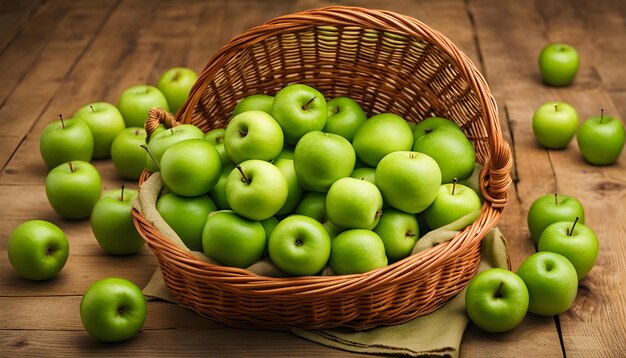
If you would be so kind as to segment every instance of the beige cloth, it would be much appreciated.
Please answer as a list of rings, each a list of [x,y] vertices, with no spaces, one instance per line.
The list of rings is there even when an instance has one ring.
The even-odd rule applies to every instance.
[[[360,332],[344,329],[309,331],[301,329],[293,329],[294,334],[312,341],[328,346],[354,352],[391,355],[449,357],[457,357],[462,336],[468,321],[464,303],[465,289],[443,306],[434,312],[400,325],[376,328]],[[165,236],[171,239],[175,245],[188,250],[178,236],[161,217],[156,209],[156,201],[163,187],[160,175],[156,172],[142,185],[140,194],[132,205]],[[492,267],[507,267],[507,260],[505,240],[498,229],[494,227],[482,241],[482,256],[479,271]],[[463,228],[475,220],[481,211],[476,211],[446,226],[430,232],[420,239],[416,245],[414,253],[426,250],[453,237]],[[161,272],[158,268],[149,282],[142,291],[149,299],[161,299],[171,302],[176,302],[164,283]],[[260,275],[276,277],[286,276],[266,258],[248,267],[250,271]],[[202,253],[189,251],[199,259],[218,264]],[[322,274],[333,274],[327,268]]]

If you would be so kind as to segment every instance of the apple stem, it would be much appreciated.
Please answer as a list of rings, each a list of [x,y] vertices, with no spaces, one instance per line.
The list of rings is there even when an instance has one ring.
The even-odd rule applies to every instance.
[[[376,217],[381,217],[383,213],[383,212],[382,210],[378,210],[376,213]]]
[[[122,183],[121,188],[120,201],[124,201],[124,193],[125,185],[123,184]]]
[[[572,236],[574,229],[579,219],[579,217],[576,217],[576,218],[571,228],[571,229],[568,230],[567,234],[568,236]]]
[[[303,110],[307,110],[309,105],[317,98],[315,97],[311,98],[302,108]]]
[[[603,113],[604,111],[605,110],[601,109],[600,124],[604,123],[603,122]]]
[[[453,179],[451,195],[455,195],[456,184],[458,183],[458,179],[456,178]]]
[[[558,105],[556,102],[554,105],[555,111],[558,111]]]
[[[65,129],[65,126],[63,116],[62,114],[59,114],[59,117],[62,125],[62,129]]]
[[[242,181],[248,184],[250,183],[250,181],[246,176],[241,166],[242,165],[237,165],[236,167],[240,173],[242,177]]]
[[[89,106],[92,112],[95,112],[95,110],[94,110],[92,105]]]
[[[160,170],[160,166],[159,165],[156,161],[152,155],[149,151],[147,146],[144,144],[143,144],[139,146],[144,149],[147,153],[150,158],[156,167]]]
[[[556,192],[554,195],[555,201],[555,205],[558,205],[558,195]]]
[[[494,295],[494,298],[501,298],[502,296],[500,292],[500,291],[502,288],[504,284],[504,282],[500,282],[500,283],[497,290]]]
[[[75,171],[74,167],[72,162],[68,162],[69,167],[71,172],[74,173]]]
[[[424,130],[425,134],[428,134],[432,132],[434,130],[431,128],[427,128]]]
[[[135,135],[139,135],[140,134],[140,130],[141,129],[137,128],[134,133]]]

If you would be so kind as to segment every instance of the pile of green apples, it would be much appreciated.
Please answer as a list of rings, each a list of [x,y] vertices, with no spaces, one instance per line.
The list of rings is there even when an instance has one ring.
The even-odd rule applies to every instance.
[[[261,94],[246,97],[238,103],[227,126],[203,133],[197,127],[188,124],[161,130],[151,137],[147,147],[154,171],[159,171],[165,188],[156,205],[163,218],[190,249],[201,252],[223,265],[245,268],[267,256],[276,267],[288,275],[316,275],[328,266],[334,274],[356,274],[382,267],[410,255],[422,231],[439,228],[481,208],[481,199],[475,191],[458,182],[471,176],[475,166],[475,153],[472,144],[454,121],[437,117],[428,118],[412,127],[406,120],[392,113],[381,113],[368,118],[358,103],[347,97],[336,97],[327,102],[322,93],[305,84],[292,84],[284,87],[273,96]]]

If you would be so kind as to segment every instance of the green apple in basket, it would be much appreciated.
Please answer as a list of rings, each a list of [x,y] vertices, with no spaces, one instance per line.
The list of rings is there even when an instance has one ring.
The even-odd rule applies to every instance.
[[[268,114],[272,115],[272,108],[274,97],[268,95],[262,94],[253,94],[255,95],[250,95],[244,98],[238,102],[234,109],[231,117],[234,117],[241,113],[246,111],[255,110],[262,111]]]
[[[176,194],[184,196],[196,196],[208,193],[217,184],[222,168],[222,164],[221,159],[216,149],[204,139],[191,139],[185,141],[179,142],[173,145],[166,150],[161,159],[161,176],[164,184]]]
[[[309,86],[301,84],[291,84],[281,89],[274,98],[272,108],[272,115],[283,129],[285,142],[293,145],[297,143],[299,139],[307,133],[313,131],[321,131],[324,127],[327,117],[327,105],[324,96],[317,90]]]
[[[173,193],[167,193],[158,199],[156,205],[157,210],[168,224],[176,233],[188,248],[192,250],[202,252],[202,233],[209,214],[217,209],[212,200],[206,195],[202,195],[195,197],[188,197],[177,195]]]
[[[432,229],[436,229],[451,223],[470,213],[480,209],[482,204],[480,198],[476,192],[467,186],[457,183],[456,179],[452,184],[444,184],[440,187],[436,197],[432,204],[422,213],[427,225]]]
[[[157,83],[157,87],[166,98],[169,108],[172,113],[177,113],[187,99],[191,89],[198,78],[198,76],[196,72],[188,68],[182,67],[175,67],[167,70],[162,74]]]
[[[147,146],[148,155],[146,155],[146,167],[149,171],[154,172],[159,171],[159,169],[161,158],[166,150],[175,143],[191,139],[203,139],[205,135],[198,127],[190,124],[184,124],[165,130],[163,130],[157,134],[153,134]]]
[[[111,154],[111,145],[116,136],[125,129],[126,125],[122,116],[118,109],[112,104],[105,102],[98,102],[85,105],[80,108],[74,113],[73,118],[81,119],[87,124],[93,137],[94,145],[93,158],[108,158]]]
[[[63,231],[58,227],[50,222],[39,220],[29,220],[19,225],[10,233],[7,244],[7,253],[10,264],[15,270],[19,274],[23,277],[32,280],[45,280],[56,276],[62,269],[67,261],[69,253],[69,242]]]
[[[224,164],[217,183],[215,185],[209,192],[208,194],[214,203],[218,210],[232,209],[228,203],[226,195],[226,185],[229,176],[231,172],[235,169],[235,165],[231,163],[226,163],[228,164]]]
[[[323,129],[324,132],[340,135],[350,141],[352,140],[356,131],[361,124],[366,121],[367,117],[357,102],[350,98],[346,97],[336,97],[327,102],[328,117],[325,125]]]
[[[215,147],[219,154],[222,160],[222,164],[231,163],[233,162],[228,155],[225,148],[224,143],[224,136],[227,128],[215,128],[205,133],[205,139]]]
[[[374,116],[368,119],[362,124],[358,128],[355,133],[352,142],[355,151],[359,159],[371,167],[376,167],[380,160],[387,154],[398,151],[406,151],[410,150],[413,144],[413,135],[410,127],[404,119],[392,113],[383,113]]]
[[[295,170],[300,182],[305,189],[312,191],[323,192],[327,192],[333,183],[339,179],[350,175],[354,168],[356,157],[355,152],[349,141],[339,135],[317,131],[313,131],[305,134],[298,142],[294,151],[294,162]]]
[[[282,150],[284,138],[282,129],[278,123],[273,117],[266,113],[261,111],[247,111],[235,116],[228,124],[224,136],[224,147],[230,159],[236,164],[252,159],[258,159],[267,161],[271,161],[279,155]]]
[[[354,178],[359,179],[365,180],[371,182],[372,184],[376,184],[375,174],[376,172],[375,168],[367,167],[361,167],[353,169],[355,170],[349,175]]]
[[[93,138],[89,128],[83,121],[75,119],[63,119],[62,115],[59,115],[59,120],[48,124],[44,129],[40,137],[40,153],[49,170],[54,168],[61,164],[74,160],[79,160],[87,162],[91,161],[94,147]]]
[[[289,274],[296,275],[312,275],[316,274],[322,270],[328,261],[331,250],[331,240],[322,224],[312,218],[301,215],[291,215],[279,222],[274,229],[270,237],[268,244],[269,256],[273,263],[281,270]]]
[[[461,130],[460,129],[459,125],[453,121],[446,118],[440,117],[430,117],[421,121],[414,126],[413,131],[414,139],[417,139],[439,127],[445,126]]]
[[[387,266],[388,260],[385,254],[385,247],[381,238],[374,231],[363,229],[350,229],[341,233],[332,240],[331,253],[329,260],[329,264],[333,272],[338,275],[364,273],[379,268]]]
[[[333,183],[328,192],[326,198],[326,207],[329,220],[340,228],[352,228],[373,229],[378,222],[382,213],[383,198],[378,188],[373,184],[367,181],[350,177],[344,177]]]
[[[308,192],[301,200],[293,213],[310,217],[321,223],[328,233],[331,238],[334,238],[342,230],[329,220],[329,219],[326,207],[326,193]]]
[[[389,208],[384,210],[377,225],[373,230],[383,241],[385,248],[385,254],[390,262],[394,262],[409,256],[412,252],[416,243],[419,238],[419,227],[417,217],[413,214],[406,213],[396,209]]]
[[[292,213],[300,202],[304,191],[299,181],[295,170],[294,161],[289,159],[279,159],[272,162],[283,174],[288,183],[288,193],[287,198],[283,206],[275,215],[286,215]]]

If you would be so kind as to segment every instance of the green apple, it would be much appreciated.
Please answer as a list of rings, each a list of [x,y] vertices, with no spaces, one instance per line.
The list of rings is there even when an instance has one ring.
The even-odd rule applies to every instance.
[[[73,118],[80,119],[84,121],[89,127],[94,142],[93,157],[97,159],[110,157],[111,153],[111,146],[114,139],[118,134],[124,130],[126,126],[123,118],[120,112],[113,104],[105,102],[98,102],[83,106],[74,113]]]
[[[81,161],[72,161],[60,165],[51,170],[48,174],[45,180],[45,188],[48,200],[54,210],[64,219],[81,219],[89,217],[96,203],[100,198],[102,188],[100,175],[94,166],[87,162]]]
[[[545,251],[554,252],[562,255],[568,259],[576,269],[578,280],[580,281],[587,275],[594,265],[598,257],[599,245],[598,239],[593,230],[583,224],[578,224],[578,218],[573,222],[559,222],[549,225],[541,234],[538,244],[538,251]]]
[[[376,184],[375,175],[376,177],[376,170],[375,168],[367,167],[361,167],[359,168],[355,168],[351,174],[349,175],[352,177],[358,179],[362,179],[367,181],[373,184]]]
[[[161,159],[161,174],[164,184],[172,190],[176,194],[184,196],[198,196],[209,192],[216,184],[222,170],[222,164],[221,159],[216,149],[209,143],[203,139],[191,139],[189,140],[180,142],[173,145],[166,150]]]
[[[451,183],[456,178],[460,180],[469,177],[472,173],[475,167],[475,152],[471,142],[467,138],[461,130],[448,126],[440,126],[415,139],[413,147],[413,151],[423,153],[428,155],[436,161],[440,169],[443,183]]]
[[[97,241],[103,250],[109,254],[114,255],[128,255],[136,253],[144,246],[145,242],[138,232],[133,222],[132,209],[132,203],[139,193],[135,190],[125,189],[123,185],[121,189],[110,190],[104,193],[101,199],[95,204],[91,217],[91,224],[92,230]]]
[[[199,77],[196,72],[188,68],[182,67],[175,67],[167,70],[162,74],[157,83],[157,87],[165,97],[167,101],[169,109],[172,113],[177,113],[187,99],[191,89]]]
[[[372,167],[376,167],[379,161],[388,154],[397,151],[410,151],[413,144],[413,135],[410,127],[404,119],[392,113],[383,113],[374,116],[368,119],[357,128],[352,141],[356,154],[360,160]]]
[[[157,201],[156,208],[166,222],[176,233],[184,243],[190,250],[202,252],[202,233],[209,214],[217,209],[212,200],[206,195],[202,195],[195,197],[190,197],[180,196],[173,193],[169,193],[160,197]]]
[[[50,222],[39,220],[29,220],[19,225],[10,233],[7,245],[7,254],[10,263],[17,273],[23,277],[32,280],[46,280],[56,276],[63,268],[68,258],[69,252],[69,246],[68,239],[60,228]]]
[[[233,111],[232,118],[243,112],[251,110],[255,110],[262,111],[268,114],[272,115],[272,108],[274,97],[268,95],[262,94],[253,94],[255,95],[250,95],[244,98],[238,102]]]
[[[506,332],[518,326],[527,314],[529,303],[529,292],[523,280],[513,272],[502,268],[492,268],[478,274],[471,280],[467,287],[465,297],[465,303],[468,315],[475,324],[484,330],[494,333]]]
[[[356,156],[353,148],[349,141],[339,135],[317,131],[313,131],[304,135],[297,144],[294,151],[294,164],[296,173],[300,182],[305,189],[312,191],[323,192],[327,192],[332,184],[338,179],[349,176],[352,172],[354,168]]]
[[[183,124],[160,132],[155,135],[154,132],[147,146],[147,149],[150,155],[146,155],[146,168],[151,172],[159,171],[160,160],[165,151],[174,144],[179,142],[191,139],[203,139],[205,135],[198,127],[190,124]]]
[[[218,209],[221,210],[232,209],[228,203],[226,195],[226,185],[229,176],[231,172],[235,169],[235,164],[229,163],[224,165],[220,174],[218,181],[208,194]]]
[[[224,136],[227,128],[216,128],[209,131],[205,133],[205,139],[215,147],[219,154],[222,160],[222,164],[231,163],[233,162],[228,155],[225,148],[224,143]]]
[[[253,159],[241,163],[230,173],[226,183],[226,196],[229,206],[238,214],[246,218],[253,220],[264,220],[276,214],[285,204],[289,193],[289,189],[287,180],[281,171],[274,165],[265,161]]]
[[[284,145],[283,149],[279,155],[275,158],[276,160],[281,159],[288,159],[293,160],[294,158],[294,151],[295,147]]]
[[[454,182],[451,184],[444,184],[439,188],[437,196],[433,202],[422,214],[429,228],[436,229],[451,223],[470,213],[480,209],[482,205],[481,201],[477,193],[467,186]]]
[[[80,308],[80,318],[85,329],[90,336],[102,342],[119,342],[127,340],[135,336],[142,329],[147,313],[147,304],[142,292],[137,285],[127,279],[111,277],[96,281],[89,286],[81,299]]]
[[[604,116],[602,111],[601,116],[595,116],[588,119],[581,125],[578,131],[577,138],[580,151],[583,157],[588,163],[596,165],[609,165],[615,163],[618,159],[625,145],[625,131],[623,123],[617,118],[609,116]]]
[[[389,154],[382,159],[376,169],[376,185],[380,190],[386,203],[395,208],[413,214],[419,213],[426,209],[435,199],[441,185],[441,174],[437,162],[429,156],[422,153],[406,151],[397,151]]]
[[[416,124],[413,130],[414,140],[421,137],[426,134],[439,127],[445,126],[461,130],[460,129],[459,125],[453,121],[446,118],[440,117],[429,117]]]
[[[328,112],[326,124],[323,129],[324,132],[336,134],[342,136],[351,142],[357,129],[367,118],[364,112],[357,102],[347,97],[337,97],[327,101],[327,108]]]
[[[296,214],[308,216],[316,220],[322,224],[331,238],[336,237],[341,230],[329,220],[326,208],[326,193],[308,192],[301,200],[294,212]]]
[[[121,93],[117,103],[117,107],[124,119],[126,127],[143,127],[149,116],[149,110],[154,107],[162,108],[168,112],[170,109],[167,100],[161,91],[156,87],[148,85],[137,85],[128,88]]]
[[[60,120],[52,122],[45,127],[40,137],[40,153],[49,170],[61,164],[74,160],[79,160],[89,162],[92,158],[94,144],[92,135],[87,124],[80,120],[74,119],[63,119],[60,114]]]
[[[577,52],[573,47],[566,44],[558,43],[552,43],[545,46],[540,53],[539,58],[539,70],[544,83],[551,86],[566,86],[572,83],[579,69],[579,57]]]
[[[344,177],[333,183],[328,192],[326,198],[326,207],[329,220],[339,227],[346,228],[356,228],[371,229],[376,226],[382,213],[383,198],[378,188],[373,184],[367,181],[350,177]]]
[[[279,159],[272,162],[283,174],[288,184],[288,194],[284,206],[275,214],[280,215],[286,215],[292,213],[302,198],[304,190],[300,184],[295,170],[294,161],[289,159]]]
[[[390,262],[395,262],[409,256],[412,252],[416,243],[419,238],[419,228],[416,216],[391,208],[383,212],[378,223],[373,231],[382,239],[385,247],[385,254]]]
[[[240,216],[230,211],[217,211],[210,214],[203,229],[202,238],[202,246],[206,255],[224,265],[234,267],[245,268],[257,261],[261,259],[266,245],[266,236],[262,224],[258,221],[250,220]]]
[[[144,168],[146,160],[146,151],[141,147],[146,145],[146,133],[145,129],[136,127],[131,127],[125,129],[117,135],[113,141],[111,148],[111,159],[118,173],[123,177],[129,179],[138,180]]]
[[[291,84],[281,89],[274,98],[272,106],[272,115],[283,129],[285,142],[293,145],[297,143],[300,138],[307,133],[313,131],[321,131],[324,127],[327,117],[327,105],[324,96],[315,89],[309,86],[301,84]]]
[[[542,105],[534,112],[532,120],[532,126],[534,135],[538,142],[543,146],[550,149],[560,149],[566,147],[574,136],[578,127],[578,116],[574,107],[564,102],[547,102]]]
[[[561,221],[566,221],[573,222],[577,216],[580,218],[580,222],[584,224],[584,209],[580,202],[575,198],[562,194],[542,195],[534,201],[529,209],[527,216],[527,222],[530,233],[533,240],[537,244],[541,234],[546,227],[553,223]]]
[[[567,311],[571,306],[576,298],[578,287],[578,277],[575,268],[569,260],[560,254],[544,251],[533,254],[527,258],[518,268],[517,273],[522,279],[526,285],[529,295],[529,304],[528,311],[539,315],[546,316],[558,315]]]
[[[364,229],[350,229],[341,233],[332,240],[331,253],[329,260],[330,267],[334,273],[338,275],[364,273],[379,268],[387,266],[388,262],[385,252],[384,244],[381,238],[373,231]]]
[[[331,240],[324,227],[317,221],[312,218],[301,215],[291,215],[279,222],[272,232],[268,244],[269,256],[273,263],[282,271],[289,274],[307,276],[316,274],[322,270],[328,261],[331,249]]]
[[[252,159],[258,159],[268,161],[272,160],[279,155],[283,147],[284,138],[282,130],[279,124],[273,117],[266,113],[261,111],[247,111],[235,116],[228,124],[224,136],[224,147],[230,159],[236,164]]]

